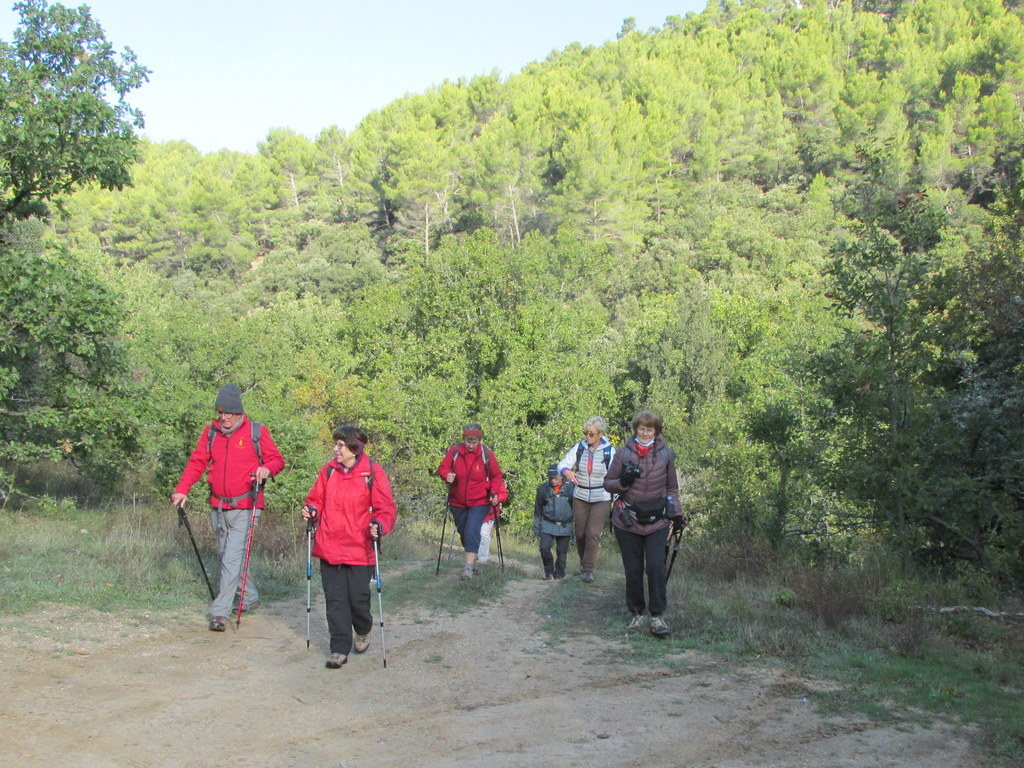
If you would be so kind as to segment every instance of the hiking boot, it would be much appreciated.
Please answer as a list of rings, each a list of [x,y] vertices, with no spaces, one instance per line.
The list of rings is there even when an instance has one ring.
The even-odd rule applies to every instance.
[[[592,583],[594,579],[592,573],[583,573],[581,577],[581,581],[585,583]]]
[[[226,627],[227,618],[222,616],[213,616],[209,622],[209,631],[224,632]]]
[[[474,574],[473,568],[470,565],[464,568],[459,580],[468,581],[472,579]]]
[[[652,616],[650,622],[650,631],[652,635],[659,638],[663,638],[667,637],[671,634],[671,630],[665,621],[661,616]]]
[[[485,561],[477,561],[473,566],[473,571],[474,575],[479,575],[481,572],[481,566],[482,562],[487,562]]]
[[[546,573],[542,576],[542,580],[546,581],[550,581],[554,579],[554,576],[550,573]]]
[[[638,614],[633,616],[633,617],[626,629],[627,633],[632,633],[646,629],[646,622],[644,614]]]
[[[243,603],[242,610],[243,614],[256,612],[261,606],[261,602],[258,601],[250,605]]]
[[[327,660],[325,666],[330,669],[340,669],[347,661],[347,656],[339,653],[332,653]]]
[[[364,653],[369,648],[369,638],[368,634],[362,635],[356,634],[354,638],[353,651],[358,654]]]

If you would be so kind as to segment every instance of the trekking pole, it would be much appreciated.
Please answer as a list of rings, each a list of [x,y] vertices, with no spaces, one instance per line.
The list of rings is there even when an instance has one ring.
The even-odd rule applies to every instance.
[[[666,578],[666,583],[672,572],[672,567],[678,554],[683,530],[681,527],[671,533],[669,539],[671,542],[671,557],[669,560],[669,543],[666,544],[666,559],[668,563]]]
[[[448,552],[447,559],[450,563],[452,557],[454,540],[457,531],[453,529],[450,539],[449,544],[449,548]]]
[[[306,570],[307,582],[307,651],[310,647],[310,628],[311,606],[311,578],[312,574],[311,557],[311,552],[313,536],[315,529],[314,519],[316,514],[316,508],[310,507],[311,516],[307,520],[307,566]]]
[[[502,510],[501,510],[500,505],[493,505],[495,511],[494,530],[495,531],[498,548],[500,567],[502,573],[504,573],[504,563],[500,531],[500,518]]]
[[[187,531],[202,572],[210,594],[211,600],[215,599],[215,595],[214,591],[198,549],[193,533],[184,508],[184,503],[176,507],[178,513],[179,527],[184,526]]]
[[[383,668],[387,668],[387,660],[384,630],[384,619],[382,603],[382,586],[379,565],[379,554],[378,539],[374,537],[373,542],[375,560],[374,561],[376,587],[378,599],[378,607],[380,618],[380,624],[381,644],[383,659]]]
[[[250,556],[253,533],[256,522],[256,516],[257,510],[256,506],[259,489],[259,482],[255,475],[251,473],[253,480],[253,490],[252,497],[253,505],[250,517],[250,521],[248,530],[239,595],[236,622],[236,630],[239,628],[243,607]]]
[[[448,513],[448,509],[446,504],[443,515],[442,524],[442,529],[439,544],[439,548],[437,560],[437,565],[435,571],[435,575],[439,575],[441,557],[443,550],[443,541]]]

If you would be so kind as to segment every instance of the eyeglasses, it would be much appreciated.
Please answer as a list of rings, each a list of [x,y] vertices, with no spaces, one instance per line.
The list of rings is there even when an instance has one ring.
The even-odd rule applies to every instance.
[[[583,433],[585,437],[589,437],[598,436],[603,433],[597,431],[586,431]]]

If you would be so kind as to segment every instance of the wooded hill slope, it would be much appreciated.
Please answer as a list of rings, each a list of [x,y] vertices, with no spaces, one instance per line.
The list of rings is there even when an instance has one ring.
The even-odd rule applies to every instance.
[[[524,525],[545,468],[577,441],[584,418],[600,413],[624,436],[629,416],[643,406],[657,411],[691,481],[689,502],[703,531],[736,538],[810,542],[819,557],[841,557],[863,535],[948,564],[966,560],[1013,578],[1022,577],[1022,345],[1019,163],[1024,136],[1024,28],[1017,3],[992,0],[809,1],[801,3],[720,2],[647,32],[625,26],[617,41],[595,48],[568,47],[510,77],[480,76],[401,99],[370,115],[350,135],[329,127],[314,139],[272,130],[256,155],[225,152],[203,156],[186,143],[143,144],[130,189],[78,191],[48,237],[110,295],[124,368],[122,425],[138,443],[132,473],[166,489],[209,412],[217,386],[231,379],[242,385],[251,414],[273,427],[291,467],[271,491],[272,502],[291,510],[325,457],[329,428],[356,419],[374,437],[373,453],[390,468],[407,514],[439,509],[443,486],[429,474],[466,420],[479,420],[514,489],[513,517]],[[90,452],[72,432],[69,452]]]

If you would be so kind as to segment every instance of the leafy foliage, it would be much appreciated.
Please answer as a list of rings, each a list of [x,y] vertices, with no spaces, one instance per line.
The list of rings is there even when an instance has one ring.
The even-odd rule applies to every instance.
[[[56,460],[67,458],[88,463],[93,471],[115,478],[135,446],[137,424],[123,405],[132,392],[125,359],[117,342],[122,314],[113,293],[95,273],[78,260],[58,253],[47,256],[15,247],[0,248],[0,408],[0,467],[9,467],[41,459]]]
[[[857,3],[810,0],[801,4],[718,3],[644,33],[627,23],[614,42],[592,49],[573,44],[505,79],[493,74],[439,85],[373,112],[349,135],[330,126],[313,140],[284,130],[271,131],[255,156],[226,152],[203,156],[183,142],[142,145],[132,190],[84,189],[66,199],[54,235],[67,250],[100,264],[111,291],[134,311],[121,325],[134,377],[151,395],[134,404],[155,488],[167,488],[221,383],[239,381],[251,414],[274,429],[291,467],[270,492],[272,504],[294,505],[323,458],[331,425],[357,419],[373,435],[372,451],[391,471],[403,510],[426,515],[443,493],[432,471],[464,421],[478,420],[509,477],[514,522],[526,525],[532,489],[592,414],[605,416],[619,441],[636,409],[658,410],[687,477],[687,500],[702,531],[748,549],[763,540],[781,551],[797,543],[817,562],[842,562],[866,539],[882,538],[912,562],[953,570],[962,558],[1009,580],[1021,580],[1020,405],[1020,83],[1024,81],[1024,25],[1017,5],[988,0]]]
[[[146,81],[147,71],[137,63],[130,49],[118,56],[85,6],[74,10],[58,5],[48,6],[45,0],[24,0],[13,5],[22,19],[12,44],[0,42],[0,227],[8,220],[43,213],[45,202],[93,180],[106,189],[121,189],[128,181],[136,140],[133,129],[142,126],[142,115],[126,103],[125,96]]]

